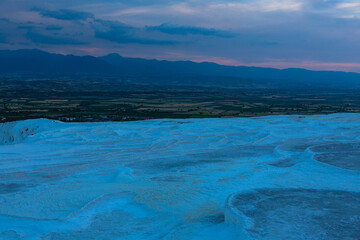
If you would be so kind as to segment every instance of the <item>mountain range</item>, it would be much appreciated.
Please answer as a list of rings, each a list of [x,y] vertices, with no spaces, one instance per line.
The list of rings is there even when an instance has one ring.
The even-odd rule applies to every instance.
[[[15,74],[19,75],[42,74],[51,76],[58,75],[72,75],[113,76],[121,78],[129,77],[140,83],[146,82],[146,83],[208,86],[231,87],[254,88],[307,88],[360,89],[360,73],[354,73],[335,71],[312,71],[304,69],[283,69],[237,66],[225,66],[210,62],[198,63],[187,61],[168,61],[152,60],[137,58],[125,58],[115,53],[100,57],[66,55],[50,53],[35,49],[23,49],[19,50],[0,50],[0,75],[7,75]]]

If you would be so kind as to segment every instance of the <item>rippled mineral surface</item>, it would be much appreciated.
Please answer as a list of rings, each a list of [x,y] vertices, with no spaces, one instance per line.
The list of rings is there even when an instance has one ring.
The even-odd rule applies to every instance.
[[[45,119],[30,120],[0,124],[0,239],[76,239],[287,239],[360,239],[360,114],[334,114],[318,116],[275,116],[252,118],[164,120],[155,120],[113,123],[63,123]]]

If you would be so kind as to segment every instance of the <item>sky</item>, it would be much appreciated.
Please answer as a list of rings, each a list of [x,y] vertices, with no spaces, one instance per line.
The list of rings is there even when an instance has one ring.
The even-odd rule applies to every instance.
[[[188,60],[199,62],[208,61],[226,65],[238,65],[283,68],[304,68],[316,70],[336,70],[360,72],[360,0],[234,0],[230,1],[220,0],[76,0],[0,0],[0,49],[12,49],[35,48],[56,53],[100,56],[112,53],[117,53],[126,57],[138,57],[151,59]]]

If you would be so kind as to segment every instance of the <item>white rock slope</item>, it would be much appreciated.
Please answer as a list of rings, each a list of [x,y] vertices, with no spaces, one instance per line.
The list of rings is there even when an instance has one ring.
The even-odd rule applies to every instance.
[[[237,119],[206,119],[160,120],[114,123],[63,123],[42,119],[0,124],[0,239],[204,239],[360,239],[359,221],[360,217],[360,114],[335,114],[326,116],[279,116]]]

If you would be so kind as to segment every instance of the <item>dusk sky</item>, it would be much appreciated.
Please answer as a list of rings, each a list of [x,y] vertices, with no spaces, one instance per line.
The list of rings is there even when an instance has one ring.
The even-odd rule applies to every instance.
[[[68,54],[101,56],[110,53],[117,53],[123,56],[175,60],[209,61],[229,65],[239,65],[273,67],[279,68],[298,67],[319,70],[340,70],[360,72],[360,4],[359,0],[243,0],[234,1],[214,0],[94,0],[0,0],[0,49],[36,48],[51,52]]]

